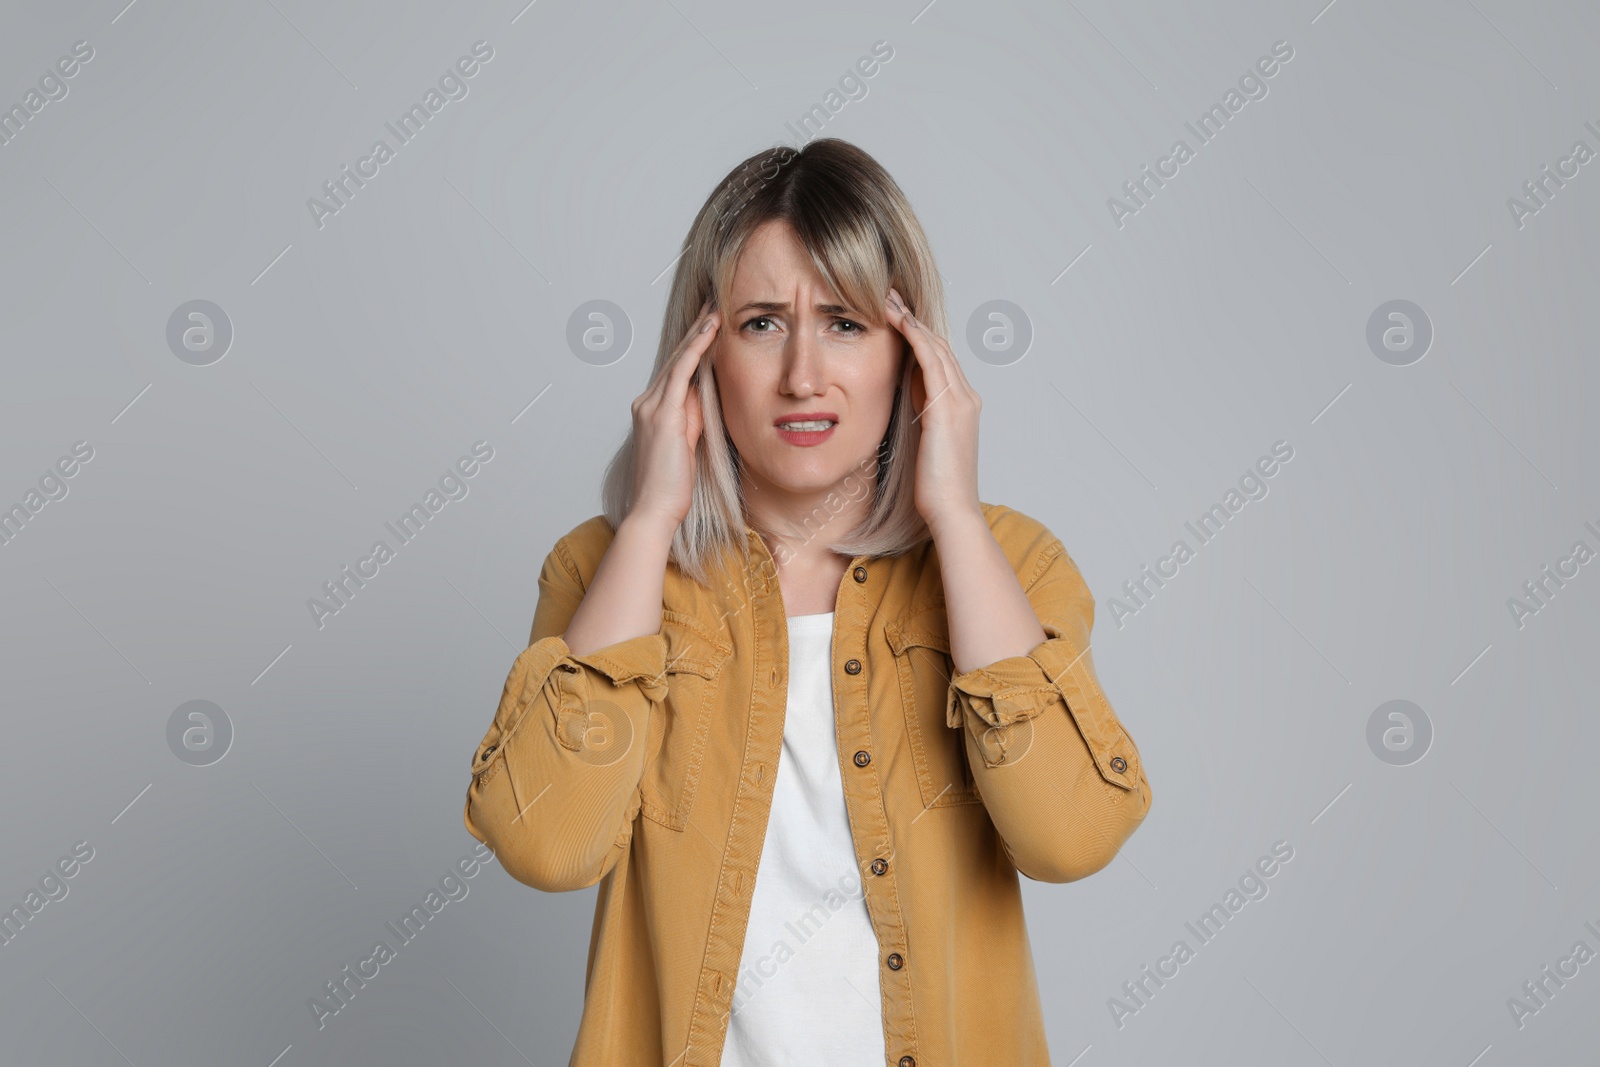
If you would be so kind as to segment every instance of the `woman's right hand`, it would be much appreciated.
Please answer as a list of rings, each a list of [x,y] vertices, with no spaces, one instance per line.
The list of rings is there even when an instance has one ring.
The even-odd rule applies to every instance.
[[[707,302],[661,374],[631,405],[635,446],[633,494],[629,514],[658,519],[674,532],[687,515],[691,504],[697,448],[704,424],[698,393],[691,390],[692,380],[704,354],[717,336],[720,325],[720,314]]]

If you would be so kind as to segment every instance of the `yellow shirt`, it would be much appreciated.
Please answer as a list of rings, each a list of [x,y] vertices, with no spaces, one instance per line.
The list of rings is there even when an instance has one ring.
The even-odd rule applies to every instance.
[[[552,893],[600,884],[585,981],[585,1007],[569,1067],[715,1067],[720,1061],[781,748],[788,679],[787,627],[774,558],[761,537],[746,525],[749,561],[732,560],[730,583],[707,589],[668,565],[660,630],[575,657],[562,638],[613,536],[605,517],[594,516],[560,539],[544,561],[529,646],[513,662],[492,723],[474,754],[464,825],[518,881]],[[1138,750],[1098,685],[1089,648],[1094,599],[1061,541],[1038,521],[1003,505],[981,505],[1048,638],[1030,652],[952,676],[940,566],[933,541],[896,557],[856,556],[837,590],[831,655],[839,756],[851,832],[879,948],[881,1007],[889,1066],[1047,1067],[1049,1059],[1017,876],[1066,883],[1103,869],[1143,820],[1152,800]]]

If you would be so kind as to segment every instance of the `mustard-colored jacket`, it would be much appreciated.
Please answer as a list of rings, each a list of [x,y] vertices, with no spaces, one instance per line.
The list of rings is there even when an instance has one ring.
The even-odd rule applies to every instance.
[[[763,539],[747,525],[748,563],[734,559],[727,587],[707,589],[668,565],[660,630],[574,657],[562,637],[613,536],[608,521],[595,515],[559,540],[543,564],[529,647],[513,663],[492,723],[475,752],[464,814],[466,827],[518,881],[552,893],[600,884],[585,982],[585,1006],[570,1067],[713,1067],[720,1062],[781,749],[788,682],[787,629],[775,562]],[[897,557],[856,556],[837,593],[831,652],[839,763],[864,898],[879,946],[881,1003],[889,1066],[1044,1067],[1049,1060],[1017,876],[1066,883],[1103,869],[1143,820],[1153,799],[1138,750],[1099,687],[1089,646],[1095,603],[1062,542],[1038,521],[1004,505],[981,505],[1048,637],[1031,652],[953,676],[939,562],[933,541]]]

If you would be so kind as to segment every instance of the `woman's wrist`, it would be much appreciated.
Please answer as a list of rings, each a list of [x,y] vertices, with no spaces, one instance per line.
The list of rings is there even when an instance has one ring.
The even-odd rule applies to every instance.
[[[923,519],[936,543],[942,538],[957,537],[965,534],[989,531],[988,521],[983,509],[979,506],[971,508],[954,509]]]
[[[624,529],[637,532],[629,535],[637,538],[642,542],[656,543],[670,546],[681,521],[636,508],[630,511],[624,517],[618,528],[619,537]]]

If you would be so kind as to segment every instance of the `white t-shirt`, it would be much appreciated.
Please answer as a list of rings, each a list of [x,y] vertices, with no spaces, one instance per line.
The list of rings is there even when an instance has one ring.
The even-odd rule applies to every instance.
[[[879,980],[878,944],[864,899],[863,874],[856,860],[843,792],[831,682],[831,642],[834,612],[788,617],[790,671],[782,747],[721,1064],[727,1067],[880,1067],[886,1062]]]

